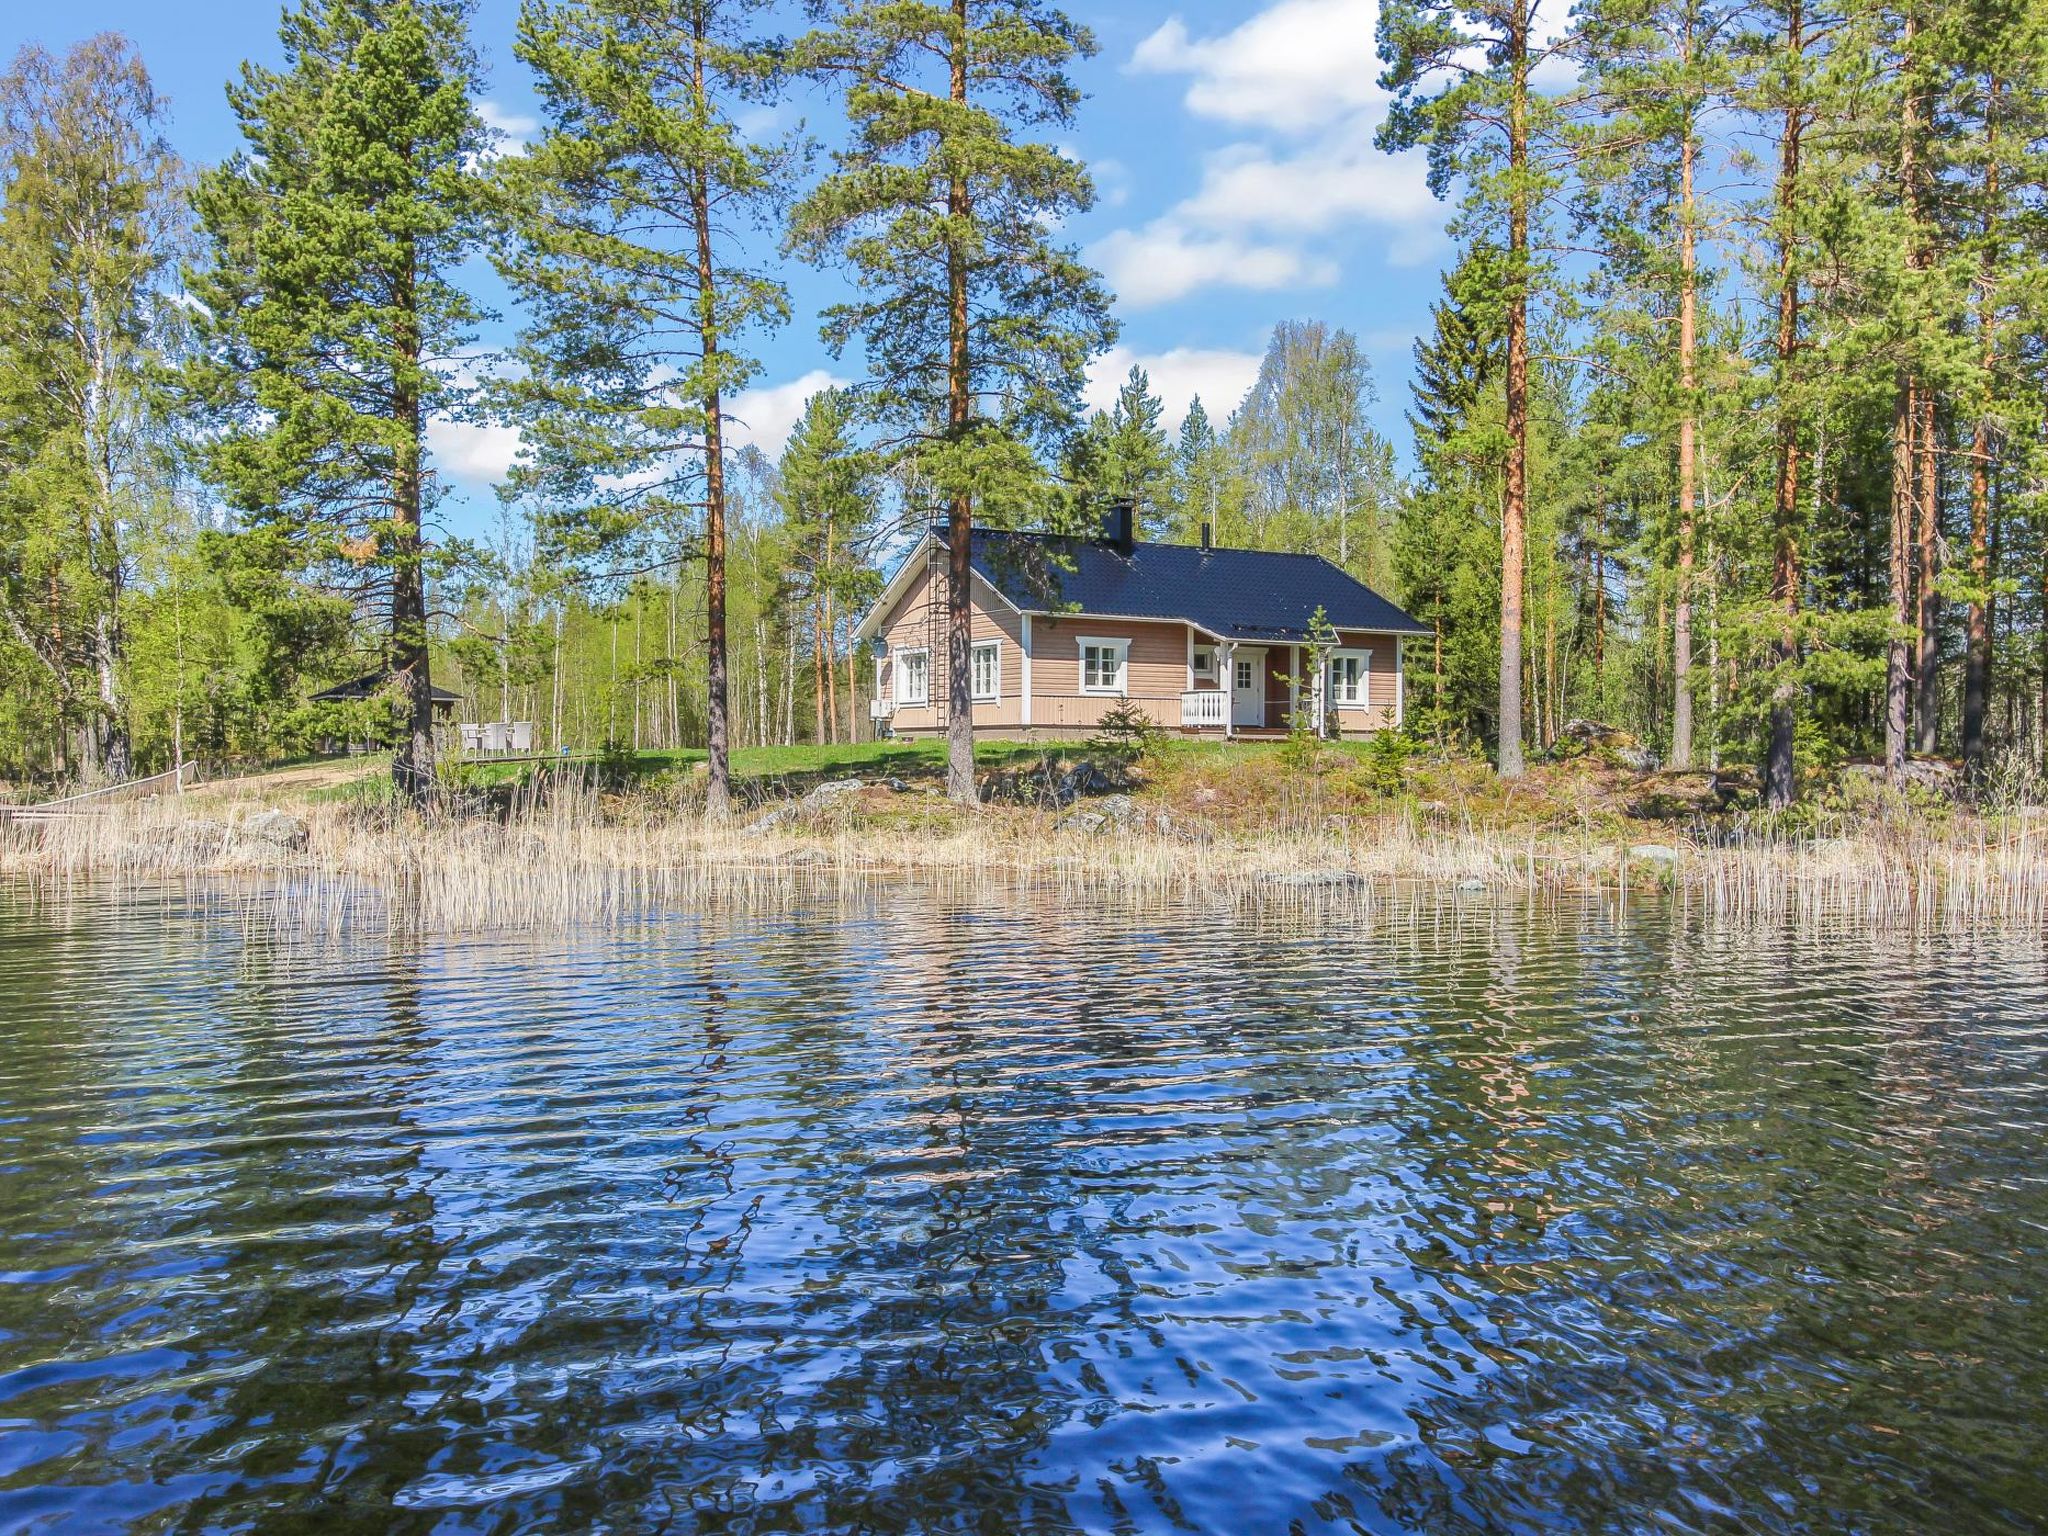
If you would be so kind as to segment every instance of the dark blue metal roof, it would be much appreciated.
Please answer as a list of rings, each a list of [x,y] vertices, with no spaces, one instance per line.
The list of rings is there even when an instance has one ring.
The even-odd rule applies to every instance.
[[[1112,543],[1080,537],[975,529],[971,544],[974,569],[1021,610],[1044,613],[1075,612],[1111,617],[1185,620],[1223,639],[1300,641],[1319,606],[1333,627],[1419,635],[1429,630],[1389,601],[1321,556],[1160,543],[1136,543],[1127,554]]]

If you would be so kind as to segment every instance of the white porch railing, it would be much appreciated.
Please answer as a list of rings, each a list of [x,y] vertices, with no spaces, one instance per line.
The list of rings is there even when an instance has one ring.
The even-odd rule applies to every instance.
[[[1187,691],[1181,694],[1181,723],[1184,728],[1225,727],[1230,694],[1221,689]]]

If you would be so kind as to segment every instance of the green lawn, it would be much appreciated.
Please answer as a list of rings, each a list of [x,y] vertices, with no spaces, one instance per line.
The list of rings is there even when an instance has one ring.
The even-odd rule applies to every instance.
[[[943,776],[947,751],[943,740],[895,741],[830,745],[811,744],[741,748],[732,752],[732,770],[737,781],[815,780],[851,776],[874,778],[936,779]],[[1163,765],[1186,766],[1272,755],[1275,744],[1167,737],[1156,750]],[[976,740],[976,765],[986,771],[1035,761],[1045,754],[1081,756],[1086,750],[1079,742],[1032,742],[987,738]],[[480,788],[524,781],[543,763],[588,766],[598,761],[593,755],[579,754],[563,758],[516,761],[470,760],[459,767],[468,784]],[[632,773],[638,778],[691,769],[706,759],[703,749],[644,751],[632,756]],[[325,801],[378,800],[388,795],[388,774],[376,767],[350,783],[314,791],[309,798]],[[1326,743],[1326,747],[1354,754],[1362,743]]]
[[[846,776],[919,778],[943,775],[946,753],[943,741],[885,741],[832,745],[806,744],[735,749],[731,755],[732,773],[739,780],[821,779]],[[460,772],[470,785],[482,788],[523,781],[544,764],[591,766],[599,760],[591,754],[574,754],[566,757],[516,761],[470,760],[460,764]],[[705,761],[703,749],[643,751],[632,756],[631,767],[636,778],[648,778],[667,771],[687,770]],[[1058,749],[1015,741],[983,740],[976,742],[976,764],[985,770],[1038,759],[1042,751]],[[346,801],[384,798],[388,790],[388,771],[379,767],[348,783],[311,792],[310,798],[321,801]],[[455,765],[444,759],[444,770]]]

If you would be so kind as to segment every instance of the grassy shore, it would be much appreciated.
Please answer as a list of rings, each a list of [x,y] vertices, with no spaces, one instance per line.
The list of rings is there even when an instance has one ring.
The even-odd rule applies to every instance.
[[[1171,742],[1146,758],[1129,798],[1054,811],[1019,805],[952,806],[939,791],[942,756],[936,744],[888,743],[736,753],[744,810],[724,825],[703,818],[701,777],[685,754],[614,763],[611,783],[557,766],[544,786],[529,764],[466,773],[468,803],[423,819],[389,805],[378,769],[361,763],[257,777],[41,824],[0,825],[0,873],[45,882],[251,876],[289,883],[292,905],[313,927],[409,917],[440,927],[546,926],[747,891],[755,897],[911,882],[971,894],[1025,886],[1083,897],[1372,902],[1396,887],[1431,887],[1465,901],[1493,893],[1664,892],[1700,911],[1747,918],[1838,916],[1892,925],[2048,921],[2048,823],[1883,796],[1810,808],[1789,819],[1725,811],[1704,776],[1639,775],[1597,760],[1545,767],[1506,785],[1477,763],[1387,763],[1352,745],[1324,747],[1308,762],[1270,746]],[[983,742],[985,768],[1058,771],[1058,752],[1020,743]],[[853,777],[861,787],[817,793]]]

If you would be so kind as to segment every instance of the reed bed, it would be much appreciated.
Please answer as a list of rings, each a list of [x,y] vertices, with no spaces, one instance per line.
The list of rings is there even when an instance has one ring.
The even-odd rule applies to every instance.
[[[814,902],[822,891],[881,896],[907,885],[972,902],[1023,890],[1064,899],[1199,899],[1234,905],[1372,906],[1397,887],[1434,887],[1467,900],[1506,894],[1669,892],[1686,910],[1738,921],[1829,920],[1952,928],[1981,923],[2048,925],[2048,836],[2027,826],[1969,821],[1937,830],[1884,824],[1850,837],[1751,836],[1717,843],[1681,840],[1642,851],[1593,833],[1428,823],[1402,811],[1335,824],[1281,823],[1248,835],[1143,829],[1078,834],[1033,811],[997,810],[903,822],[829,810],[760,833],[645,802],[604,803],[591,794],[564,794],[508,819],[423,818],[335,805],[292,805],[304,837],[281,838],[260,800],[147,800],[44,823],[0,824],[0,872],[50,892],[83,882],[134,888],[196,878],[263,893],[275,920],[309,931],[547,929],[735,901],[754,908]]]

